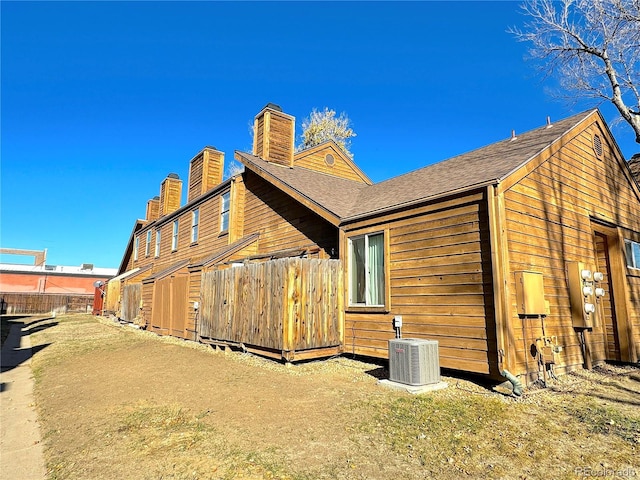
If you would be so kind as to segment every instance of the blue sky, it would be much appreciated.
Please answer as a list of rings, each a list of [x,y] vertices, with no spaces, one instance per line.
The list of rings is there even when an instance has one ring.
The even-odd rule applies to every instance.
[[[518,43],[506,29],[524,21],[517,2],[177,2],[1,2],[1,204],[0,245],[5,248],[48,249],[47,264],[69,265],[92,263],[101,267],[118,267],[135,219],[144,217],[146,201],[159,193],[160,184],[169,172],[187,178],[189,160],[207,144],[224,151],[229,163],[235,150],[251,150],[250,126],[255,115],[270,101],[297,118],[297,128],[313,108],[329,108],[348,114],[357,137],[351,141],[355,162],[377,182],[509,137],[513,128],[519,133],[545,124],[547,115],[553,121],[598,105],[588,100],[571,105],[553,98],[547,90],[554,87],[553,80],[544,81],[526,58],[527,44]],[[600,105],[626,158],[640,150],[626,124],[611,125],[618,115],[610,104]],[[2,261],[15,261],[15,257],[3,256]]]

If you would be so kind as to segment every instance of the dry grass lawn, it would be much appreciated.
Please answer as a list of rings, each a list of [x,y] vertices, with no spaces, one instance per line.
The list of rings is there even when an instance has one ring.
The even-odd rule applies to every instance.
[[[202,345],[159,336],[86,315],[56,317],[57,324],[32,334],[32,345],[47,345],[35,354],[32,364],[36,380],[36,397],[44,440],[49,479],[339,479],[510,478],[545,479],[582,478],[586,475],[612,478],[640,476],[640,367],[612,367],[564,376],[549,389],[529,392],[518,400],[468,381],[445,376],[448,389],[416,396],[377,385],[381,366],[345,358],[288,366],[239,352],[223,353]]]

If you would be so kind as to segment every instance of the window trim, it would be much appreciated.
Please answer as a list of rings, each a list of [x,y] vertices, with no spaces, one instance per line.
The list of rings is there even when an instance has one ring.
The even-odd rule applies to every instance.
[[[199,234],[199,208],[195,208],[192,212],[191,219],[191,244],[194,244],[198,242]]]
[[[145,253],[145,257],[148,257],[150,254],[150,247],[152,235],[152,231],[150,228],[147,232],[146,237]]]
[[[390,278],[389,241],[389,230],[376,227],[355,231],[347,235],[345,239],[345,250],[346,254],[345,271],[346,269],[345,282],[346,286],[345,291],[345,310],[348,312],[388,313],[391,309]],[[373,236],[378,234],[383,234],[383,265],[384,283],[382,295],[384,303],[380,305],[351,304],[351,275],[352,241],[358,238]]]
[[[173,252],[177,251],[178,247],[179,222],[179,220],[177,219],[173,221],[172,234],[171,247],[171,251]]]

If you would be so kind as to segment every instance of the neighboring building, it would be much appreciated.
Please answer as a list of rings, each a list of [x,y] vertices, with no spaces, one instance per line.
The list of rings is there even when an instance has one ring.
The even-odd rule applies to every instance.
[[[246,167],[243,173],[222,181],[223,153],[208,147],[191,160],[187,204],[180,207],[181,180],[172,174],[161,183],[160,196],[148,201],[146,218],[135,223],[116,281],[109,282],[107,300],[124,319],[138,322],[159,333],[218,343],[230,342],[288,360],[344,352],[387,359],[389,339],[395,336],[392,319],[403,316],[403,337],[438,339],[441,367],[498,377],[506,371],[529,380],[546,374],[552,367],[559,373],[606,361],[637,362],[640,357],[640,190],[598,110],[589,111],[375,185],[332,141],[294,154],[294,119],[270,103],[256,116],[253,153],[236,152],[235,158]],[[249,266],[284,257],[304,257],[306,263],[296,263],[271,281],[261,269],[249,274]],[[344,283],[309,269],[313,258],[321,270],[337,263],[344,275]],[[283,299],[285,312],[282,322],[265,313]],[[603,273],[585,280],[574,276],[582,270]],[[327,320],[325,325],[315,313],[329,304]],[[271,332],[283,330],[275,342],[264,340]],[[583,286],[593,287],[593,292],[583,296]]]
[[[117,270],[113,268],[97,268],[92,264],[83,264],[77,267],[73,266],[46,265],[46,251],[35,251],[3,248],[0,251],[5,254],[34,256],[34,265],[0,263],[0,295],[3,299],[2,313],[43,313],[49,311],[48,307],[54,304],[59,307],[72,301],[77,309],[92,311],[76,305],[92,305],[96,288],[93,283],[98,282],[104,283],[114,276]]]

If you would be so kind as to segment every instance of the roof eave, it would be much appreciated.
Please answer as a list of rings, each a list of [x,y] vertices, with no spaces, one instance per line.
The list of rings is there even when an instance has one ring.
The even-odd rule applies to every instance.
[[[418,205],[434,201],[454,195],[457,195],[493,185],[498,185],[501,180],[499,179],[494,179],[492,180],[486,181],[433,195],[394,205],[361,213],[343,218],[341,224],[342,225],[365,219],[371,217],[391,213],[395,211],[414,207]]]

